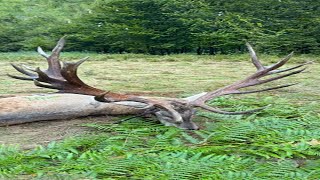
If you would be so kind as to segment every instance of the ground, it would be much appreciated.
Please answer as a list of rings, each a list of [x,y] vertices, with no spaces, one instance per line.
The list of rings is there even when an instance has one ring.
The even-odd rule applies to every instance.
[[[105,122],[111,119],[108,117],[100,117],[90,118],[86,117],[88,118],[83,118],[67,120],[62,120],[48,121],[29,123],[18,125],[5,127],[1,127],[0,134],[1,139],[0,140],[0,144],[11,145],[15,145],[20,147],[23,149],[30,149],[34,148],[39,145],[46,145],[52,141],[59,141],[68,137],[79,135],[90,132],[89,128],[81,126],[82,124],[95,122],[99,123],[100,122]]]
[[[44,177],[50,177],[57,174],[63,177],[67,174],[74,179],[91,176],[95,178],[114,177],[145,177],[146,173],[154,172],[149,177],[157,177],[164,172],[164,179],[186,176],[194,177],[204,177],[192,172],[205,173],[201,175],[216,174],[220,178],[261,177],[269,179],[276,177],[295,177],[303,174],[312,177],[316,177],[319,170],[316,169],[319,157],[320,134],[318,133],[320,108],[320,78],[318,74],[320,70],[319,59],[315,59],[314,63],[309,65],[305,72],[274,83],[276,85],[300,82],[295,86],[284,89],[252,95],[238,96],[232,98],[220,99],[212,103],[218,106],[235,110],[245,110],[271,104],[271,107],[257,114],[249,116],[229,116],[200,112],[195,120],[204,130],[193,132],[186,132],[153,124],[148,122],[134,121],[124,125],[112,127],[101,125],[119,119],[115,117],[86,117],[77,119],[37,122],[5,127],[0,127],[0,144],[9,145],[17,145],[21,148],[29,151],[12,151],[2,145],[4,156],[0,156],[0,160],[5,166],[0,173],[0,178],[12,175],[30,174],[35,177],[47,173]],[[90,85],[115,92],[139,94],[152,96],[183,97],[201,92],[213,90],[243,78],[255,71],[248,56],[224,56],[222,60],[220,56],[193,56],[189,55],[171,56],[105,55],[95,55],[93,59],[80,66],[79,73],[81,78]],[[55,92],[34,86],[32,82],[15,80],[6,76],[7,73],[16,74],[10,66],[10,62],[24,63],[30,66],[41,66],[44,70],[45,62],[31,60],[36,56],[6,56],[0,54],[0,68],[0,99],[9,96],[17,96],[38,93]],[[312,57],[299,56],[285,67],[296,65],[301,62],[312,60]],[[276,57],[264,55],[265,62],[271,63],[276,61]],[[176,167],[171,170],[161,169],[163,165]],[[33,149],[39,145],[49,146],[45,149]],[[108,161],[116,162],[117,166],[109,167]],[[93,174],[85,174],[89,166]],[[38,168],[45,169],[37,171],[29,170]],[[75,54],[71,59],[76,59],[79,54]],[[204,164],[198,164],[199,157]],[[76,139],[67,140],[72,137],[81,137]],[[54,141],[62,143],[55,146]],[[278,172],[279,167],[284,169]],[[176,169],[181,174],[176,174]],[[88,123],[92,125],[82,126]],[[34,164],[29,163],[30,159]],[[71,57],[71,53],[66,56]],[[298,162],[303,162],[301,166]]]
[[[229,62],[234,60],[228,59],[224,62],[219,59],[218,62],[214,57],[202,56],[194,56],[198,59],[183,59],[183,57],[167,57],[162,61],[149,61],[138,57],[124,58],[121,55],[115,60],[97,61],[93,60],[89,61],[80,66],[80,77],[93,86],[113,91],[154,96],[168,96],[174,97],[187,95],[204,91],[208,91],[226,85],[244,77],[255,70],[249,62]],[[38,144],[45,144],[53,140],[60,140],[66,137],[87,132],[87,128],[81,127],[82,123],[101,121],[101,118],[85,118],[70,120],[50,121],[31,123],[7,127],[0,127],[0,134],[1,138],[0,143],[7,144],[17,144],[24,148],[31,148]],[[273,92],[274,96],[288,97],[290,96],[292,100],[303,104],[320,98],[320,91],[315,82],[320,82],[319,76],[314,76],[319,72],[320,66],[316,63],[311,65],[305,73],[284,80],[281,82],[300,82],[300,85],[284,90]],[[0,61],[0,95],[3,97],[15,95],[25,95],[35,93],[52,92],[54,91],[39,88],[34,86],[32,82],[15,80],[6,76],[6,73],[17,74],[10,65],[11,59],[6,61]],[[21,63],[36,67],[39,66],[45,68],[46,64],[40,60],[34,61],[27,58],[21,60],[17,58],[17,63]],[[102,121],[112,119],[104,117]],[[270,61],[276,61],[272,58]],[[119,57],[123,58],[119,60]]]

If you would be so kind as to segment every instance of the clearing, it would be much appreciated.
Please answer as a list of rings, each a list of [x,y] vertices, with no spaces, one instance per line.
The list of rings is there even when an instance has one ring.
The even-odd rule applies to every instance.
[[[276,83],[278,84],[300,82],[298,85],[284,89],[259,94],[220,98],[212,103],[223,108],[230,108],[234,110],[242,110],[269,104],[273,104],[271,108],[255,115],[247,116],[227,116],[201,112],[196,120],[204,129],[195,133],[185,132],[171,128],[156,125],[149,122],[132,125],[128,124],[123,127],[112,128],[109,134],[108,126],[102,125],[120,118],[116,117],[89,117],[71,120],[45,121],[6,127],[0,127],[1,145],[17,145],[21,148],[31,150],[39,145],[45,145],[49,144],[48,148],[56,148],[50,142],[63,140],[78,137],[75,141],[71,140],[71,144],[77,142],[88,143],[82,139],[84,134],[88,134],[88,137],[93,136],[89,144],[94,142],[98,144],[107,140],[100,140],[104,135],[95,136],[98,130],[106,131],[107,137],[125,132],[126,138],[113,140],[121,143],[121,148],[117,150],[111,148],[119,154],[103,155],[113,161],[121,160],[125,157],[134,157],[136,162],[141,162],[141,167],[136,164],[125,168],[127,173],[135,171],[129,168],[142,168],[143,163],[151,164],[145,159],[140,158],[139,153],[143,156],[153,157],[154,148],[159,146],[162,154],[168,152],[164,157],[169,157],[173,153],[191,151],[195,157],[190,159],[196,159],[212,153],[226,158],[218,159],[225,163],[232,162],[244,163],[244,159],[233,160],[232,158],[249,157],[245,162],[249,165],[244,167],[250,172],[254,170],[248,168],[252,162],[257,162],[257,168],[270,158],[283,159],[292,158],[295,164],[291,168],[297,168],[301,161],[301,157],[313,159],[311,164],[316,162],[318,158],[317,153],[319,146],[320,135],[315,128],[319,126],[320,92],[319,63],[314,63],[304,72]],[[141,94],[155,96],[180,97],[211,90],[227,85],[255,71],[247,56],[239,55],[241,61],[237,61],[236,56],[223,56],[226,60],[222,61],[221,56],[196,56],[188,55],[166,56],[112,55],[96,55],[92,60],[85,63],[79,68],[80,77],[90,85],[117,92]],[[6,53],[0,63],[0,99],[7,96],[54,92],[34,86],[32,82],[15,80],[5,76],[8,72],[15,73],[9,62],[22,63],[34,67],[39,66],[43,68],[47,65],[41,60],[31,60],[36,56],[32,55],[25,57],[11,54],[10,59]],[[71,150],[73,154],[71,158],[79,155],[83,152],[88,153],[86,148],[91,152],[96,150],[89,150],[92,145],[85,144]],[[169,139],[175,137],[177,142],[180,137],[184,137],[179,144],[180,149],[175,149],[177,144],[171,147],[170,143],[160,140],[162,135]],[[95,168],[91,177],[109,177],[109,172],[101,173]],[[43,170],[44,173],[51,171],[56,173],[69,172],[71,177],[75,178],[74,174],[67,169]],[[304,59],[299,56],[286,66],[293,66]],[[310,146],[308,150],[294,149],[302,143]],[[275,57],[263,56],[262,60],[269,59],[266,63],[275,62]],[[83,54],[77,54],[67,53],[67,57],[74,59]],[[231,174],[232,177],[245,177],[251,174]],[[158,142],[154,144],[154,140],[146,141],[151,137],[162,142],[165,146]],[[273,163],[278,161],[271,160],[272,168],[278,169]],[[11,169],[8,174],[20,174]],[[154,128],[151,133],[148,129],[149,125]],[[134,144],[140,138],[142,144]],[[168,159],[159,159],[160,164]],[[257,157],[261,160],[256,161],[251,157]],[[117,175],[113,177],[124,177],[112,171]],[[292,170],[296,175],[301,172]],[[138,153],[137,157],[132,155],[132,153]],[[47,155],[53,159],[57,156]],[[89,177],[86,174],[78,177]],[[91,125],[81,126],[90,122]],[[216,177],[225,177],[221,170],[222,175]],[[192,149],[183,149],[190,146]],[[145,175],[141,172],[141,178]],[[180,144],[185,141],[186,145]],[[108,147],[105,143],[104,149]],[[131,146],[136,148],[130,150]],[[306,57],[306,61],[311,59]],[[125,151],[124,155],[120,152]]]

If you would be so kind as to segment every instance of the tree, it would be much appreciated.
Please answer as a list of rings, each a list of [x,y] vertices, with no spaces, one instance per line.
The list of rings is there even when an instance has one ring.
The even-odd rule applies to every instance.
[[[299,53],[319,53],[320,39],[318,35],[320,31],[320,10],[317,1],[279,0],[245,0],[241,1],[225,0],[136,0],[93,0],[89,1],[79,0],[70,2],[49,0],[48,1],[34,0],[27,1],[17,0],[13,1],[3,1],[0,10],[1,29],[0,36],[0,51],[32,50],[40,43],[45,47],[52,46],[53,40],[63,35],[69,35],[71,43],[66,50],[72,51],[77,50],[84,50],[100,52],[121,53],[125,52],[138,53],[161,54],[196,52],[200,54],[232,53],[245,52],[244,41],[249,41],[254,43],[266,53],[285,53],[293,50]]]

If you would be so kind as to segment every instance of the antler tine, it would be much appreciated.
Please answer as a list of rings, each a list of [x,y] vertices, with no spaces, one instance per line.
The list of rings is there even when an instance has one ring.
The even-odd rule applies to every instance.
[[[268,72],[271,72],[276,69],[279,68],[288,62],[292,56],[293,56],[294,52],[291,52],[290,54],[285,57],[285,58],[281,60],[277,63],[274,63],[276,64],[269,66],[271,67],[266,68],[267,73]]]
[[[59,90],[61,88],[52,85],[48,85],[40,83],[38,80],[34,80],[34,83],[36,86],[46,88]]]
[[[31,77],[14,76],[16,75],[7,74],[7,76],[11,77],[12,78],[22,80],[26,80],[31,81],[35,79]]]
[[[62,83],[63,81],[64,80],[56,79],[51,77],[46,73],[43,71],[38,67],[37,66],[36,71],[38,75],[38,78],[36,80],[47,83]]]
[[[277,73],[288,71],[295,69],[299,67],[301,67],[301,65],[296,67],[286,69],[282,70],[274,70],[282,66],[287,63],[292,56],[293,56],[293,52],[292,52],[286,57],[277,63],[273,65],[266,67],[268,66],[263,66],[261,62],[259,60],[256,54],[256,53],[250,44],[247,41],[246,45],[248,49],[249,53],[251,57],[252,62],[257,69],[259,73],[254,74],[257,76],[264,76]],[[266,73],[267,72],[269,73]]]
[[[109,100],[105,98],[108,93],[110,93],[110,91],[107,91],[99,95],[97,95],[93,98],[97,101],[102,102],[115,102],[113,100]]]
[[[288,55],[284,59],[273,65],[266,67],[268,66],[263,66],[261,62],[259,60],[252,46],[247,42],[246,45],[247,47],[252,60],[253,65],[254,64],[258,71],[262,71],[264,72],[262,72],[257,74],[257,75],[261,74],[265,74],[266,75],[283,72],[295,69],[296,68],[303,66],[304,64],[291,68],[290,68],[283,70],[275,70],[276,69],[282,66],[292,57],[294,52],[292,52]],[[265,73],[265,72],[266,71],[270,73],[266,74]],[[266,70],[264,71],[262,70]],[[275,71],[273,71],[274,69]]]
[[[12,63],[11,62],[11,66],[19,72],[33,78],[37,78],[37,75],[33,73],[31,73],[21,67],[18,66]]]
[[[62,36],[64,37],[61,37],[57,43],[57,45],[55,47],[52,51],[51,57],[55,57],[58,58],[60,54],[60,53],[62,50],[65,44],[65,37],[67,36]]]
[[[59,58],[61,52],[64,46],[65,42],[65,36],[61,37],[63,38],[60,38],[55,47],[52,51],[52,53],[51,55],[47,57],[45,56],[48,56],[40,50],[40,52],[38,51],[42,56],[46,57],[47,61],[48,63],[48,68],[46,71],[46,72],[48,75],[57,79],[63,79],[63,77],[61,75],[61,66]]]
[[[22,64],[21,66],[26,69],[30,71],[36,72],[35,68]]]
[[[87,60],[88,60],[89,57],[85,57],[77,62],[63,62],[63,68],[61,70],[61,75],[70,83],[80,85],[87,85],[84,82],[80,80],[80,79],[77,75],[77,69],[81,64]]]
[[[293,67],[285,69],[279,70],[274,70],[268,73],[269,74],[267,75],[280,73],[293,70],[304,66],[308,64],[311,64],[313,62],[311,61],[312,62],[307,62]]]
[[[258,85],[266,83],[277,80],[290,76],[296,74],[300,73],[306,70],[308,68],[304,68],[299,70],[298,70],[285,74],[281,75],[271,78],[263,80],[259,80],[258,82],[251,85],[249,82],[246,86],[245,84],[244,87],[252,86],[257,85]]]
[[[45,53],[41,47],[39,45],[37,48],[37,51],[39,54],[47,59],[49,58],[49,55]]]
[[[15,79],[23,80],[27,80],[31,81],[38,78],[38,75],[33,73],[29,72],[23,68],[16,65],[12,63],[11,62],[12,67],[18,71],[19,72],[23,74],[29,76],[27,77],[17,76],[9,74],[6,75],[8,76]]]
[[[245,94],[256,93],[260,92],[269,91],[277,89],[279,89],[292,86],[299,84],[297,83],[291,83],[293,84],[289,84],[278,86],[273,87],[269,88],[262,89],[258,90],[246,91],[230,93],[231,94]]]
[[[246,45],[249,51],[250,57],[251,55],[252,62],[255,66],[257,69],[257,70],[261,70],[265,69],[265,68],[259,60],[254,50],[251,45],[247,42],[246,41]]]

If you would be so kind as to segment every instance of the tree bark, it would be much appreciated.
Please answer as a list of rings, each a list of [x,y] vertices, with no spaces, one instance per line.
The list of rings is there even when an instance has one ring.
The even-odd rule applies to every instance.
[[[107,103],[99,102],[94,100],[93,96],[82,95],[76,94],[47,94],[43,95],[36,95],[24,96],[10,97],[0,98],[0,126],[4,126],[24,123],[45,120],[68,119],[93,115],[116,115],[137,114],[142,112],[145,110],[146,104],[137,102],[129,102],[129,101],[113,103]]]

